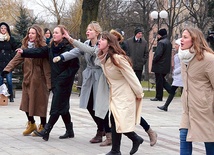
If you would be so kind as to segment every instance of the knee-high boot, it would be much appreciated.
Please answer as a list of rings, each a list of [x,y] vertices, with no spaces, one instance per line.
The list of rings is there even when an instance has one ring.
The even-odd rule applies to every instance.
[[[132,148],[130,152],[130,155],[132,155],[137,152],[140,145],[141,144],[143,143],[144,139],[139,136],[134,132],[130,132],[128,133],[124,133],[128,138],[132,140],[133,144]]]
[[[37,136],[44,137],[42,138],[46,141],[48,141],[49,137],[49,134],[52,129],[53,126],[52,125],[47,123],[47,125],[46,123],[43,130],[39,132],[40,131],[36,131],[34,132]]]
[[[72,122],[69,124],[64,125],[66,126],[66,133],[63,135],[59,137],[59,139],[72,138],[74,137],[73,124]]]
[[[157,107],[161,110],[168,111],[168,107],[171,102],[173,99],[175,95],[176,94],[169,94],[169,95],[166,102],[163,106],[159,106]]]

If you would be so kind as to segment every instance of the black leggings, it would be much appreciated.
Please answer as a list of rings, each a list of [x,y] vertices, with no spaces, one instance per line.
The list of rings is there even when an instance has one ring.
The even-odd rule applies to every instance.
[[[34,117],[33,116],[29,116],[29,114],[30,113],[26,112],[26,115],[28,119],[28,122],[29,120],[32,124],[35,123]],[[46,123],[46,117],[40,117],[41,125],[43,125],[43,127]]]
[[[95,116],[95,111],[93,109],[93,89],[91,89],[91,91],[89,99],[87,108],[90,114],[97,126],[97,130],[99,131],[103,131],[104,129],[104,120],[100,118]]]

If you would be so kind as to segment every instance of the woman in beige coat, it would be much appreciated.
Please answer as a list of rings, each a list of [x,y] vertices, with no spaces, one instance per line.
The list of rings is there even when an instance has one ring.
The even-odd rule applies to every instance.
[[[121,136],[123,132],[126,136],[133,141],[133,146],[130,152],[131,155],[137,152],[139,146],[144,140],[134,132],[135,126],[137,124],[139,124],[140,120],[141,106],[141,100],[143,96],[143,89],[139,81],[132,68],[130,60],[123,50],[121,48],[115,36],[107,32],[103,32],[98,46],[100,50],[98,54],[99,59],[104,73],[107,79],[109,85],[110,91],[110,109],[111,115],[110,117],[112,133],[112,150],[106,155],[121,155],[120,148]]]
[[[179,57],[182,63],[182,69],[183,85],[184,87],[182,95],[182,100],[183,110],[181,123],[180,130],[180,155],[192,155],[192,142],[205,142],[206,154],[209,155],[214,155],[214,66],[214,54],[212,50],[208,45],[205,39],[203,34],[200,30],[196,28],[189,27],[185,28],[182,34],[181,44],[179,52]]]
[[[46,118],[47,110],[49,95],[49,91],[51,88],[51,74],[50,67],[48,59],[44,58],[23,58],[18,52],[14,57],[3,70],[3,74],[6,74],[10,72],[17,66],[22,63],[23,72],[22,93],[22,98],[21,102],[20,109],[26,113],[28,120],[28,124],[26,129],[23,133],[24,136],[31,134],[33,131],[37,129],[34,118],[34,116],[40,116],[41,122],[39,126],[38,130],[41,131],[46,123]],[[25,49],[37,47],[41,47],[46,46],[46,42],[45,44],[43,29],[37,25],[32,25],[28,30],[26,35],[22,42],[22,48]]]

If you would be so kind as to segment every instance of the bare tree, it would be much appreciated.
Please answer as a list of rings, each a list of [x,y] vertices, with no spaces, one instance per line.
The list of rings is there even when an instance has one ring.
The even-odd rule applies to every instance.
[[[193,1],[195,0],[190,0],[189,3],[184,3],[185,8],[189,11],[189,15],[192,17],[188,19],[188,20],[200,29],[202,30],[202,32],[206,33],[209,27],[211,27],[213,21],[214,15],[214,11],[211,9],[214,9],[209,7],[213,4],[213,0],[200,0],[197,2]]]
[[[61,21],[65,12],[66,12],[66,0],[49,0],[50,2],[51,3],[47,3],[43,0],[39,0],[39,2],[37,2],[37,4],[44,8],[48,13],[49,11],[49,16],[47,14],[47,17],[54,16],[56,19],[56,21],[57,25],[61,24]]]

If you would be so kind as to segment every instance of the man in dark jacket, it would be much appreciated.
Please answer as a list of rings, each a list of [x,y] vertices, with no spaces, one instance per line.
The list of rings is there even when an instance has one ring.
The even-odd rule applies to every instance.
[[[3,22],[1,22],[0,25],[0,74],[14,56],[15,55],[16,43],[14,39],[11,35],[10,29],[7,23]],[[10,98],[10,102],[14,102],[13,98],[13,94],[12,77],[12,72],[10,72],[10,73],[6,75],[7,84],[8,86],[8,90],[10,95],[9,100]],[[4,77],[1,76],[1,74],[0,75],[0,84],[1,86],[4,82]]]
[[[158,41],[158,42],[156,50],[154,54],[152,65],[152,69],[151,71],[155,73],[156,90],[156,94],[155,98],[149,100],[154,101],[162,101],[163,95],[163,89],[164,87],[169,94],[171,90],[171,88],[170,84],[166,81],[165,76],[170,72],[171,66],[171,61],[172,45],[168,38],[167,37],[167,33],[166,29],[160,29],[158,32],[158,37],[157,35]]]
[[[140,81],[141,81],[142,75],[143,67],[146,63],[148,59],[148,56],[149,54],[147,41],[142,37],[143,35],[142,30],[138,28],[135,31],[135,36],[128,39],[125,42],[127,49],[127,54],[131,59],[133,64],[133,68],[135,73]]]

